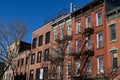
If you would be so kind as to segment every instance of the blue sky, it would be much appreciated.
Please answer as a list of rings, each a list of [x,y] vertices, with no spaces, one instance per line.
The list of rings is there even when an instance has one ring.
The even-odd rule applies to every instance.
[[[78,7],[82,6],[87,3],[91,1],[92,0],[0,0],[0,19],[4,21],[12,21],[17,19],[20,20],[24,21],[28,26],[28,29],[26,37],[25,36],[24,41],[31,43],[32,41],[31,42],[32,36],[32,31],[41,26],[42,24],[43,26],[44,21],[51,16],[52,16],[59,11],[63,9],[68,9],[69,11],[69,7],[70,3],[72,3]]]

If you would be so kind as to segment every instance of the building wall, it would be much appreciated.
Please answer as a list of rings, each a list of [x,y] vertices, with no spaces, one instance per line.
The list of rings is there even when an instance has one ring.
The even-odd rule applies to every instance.
[[[92,46],[94,51],[94,55],[88,58],[91,60],[91,68],[92,72],[91,75],[87,75],[88,77],[97,78],[103,78],[102,74],[100,73],[106,74],[106,70],[111,66],[111,57],[110,50],[114,49],[118,49],[118,54],[119,52],[119,45],[120,45],[119,41],[120,39],[119,34],[120,34],[118,30],[119,30],[119,27],[120,17],[118,17],[111,19],[107,20],[106,17],[105,1],[103,0],[93,0],[93,1],[86,5],[82,7],[71,13],[69,21],[68,19],[67,21],[65,15],[64,15],[56,19],[51,22],[46,24],[39,28],[34,31],[33,30],[32,39],[37,38],[36,47],[35,49],[32,49],[32,53],[31,54],[35,53],[35,63],[32,65],[30,65],[29,72],[32,68],[34,71],[34,76],[33,80],[37,79],[36,78],[36,69],[39,68],[48,67],[48,73],[52,72],[51,71],[52,62],[48,61],[44,61],[44,50],[48,48],[49,48],[49,54],[50,59],[51,59],[53,52],[53,47],[56,46],[57,50],[56,54],[59,54],[59,48],[60,42],[59,44],[57,40],[54,40],[54,31],[58,32],[57,33],[57,39],[60,39],[60,32],[61,28],[64,28],[64,36],[66,36],[68,31],[68,25],[71,24],[72,26],[72,39],[70,40],[72,44],[71,51],[71,55],[72,53],[76,54],[76,40],[80,39],[84,43],[85,40],[86,42],[86,37],[82,38],[84,37],[82,35],[86,27],[86,17],[89,16],[91,17],[91,26],[94,30],[94,33],[90,36],[91,38],[91,46]],[[65,53],[63,64],[63,79],[61,80],[68,80],[75,75],[76,62],[79,61],[83,62],[82,61],[82,59],[77,60],[74,60],[74,56],[68,55],[67,54],[67,46],[65,45],[69,40],[67,41],[66,39],[66,42],[63,47],[64,50],[65,48]],[[110,37],[109,24],[111,24],[112,23],[116,23],[116,35],[117,39],[114,41],[110,42]],[[97,25],[96,13],[99,13],[97,12],[101,12],[101,18],[102,24],[98,26]],[[67,64],[70,60],[71,64],[71,76],[69,77],[67,77]],[[76,34],[76,22],[79,21],[81,22],[81,27],[80,25],[81,32],[78,34]],[[50,43],[46,44],[45,43],[45,35],[49,30],[50,32]],[[99,33],[103,34],[102,35],[102,42],[100,45],[102,44],[102,46],[98,48],[97,46],[98,44],[98,37],[100,37],[96,35]],[[43,45],[40,47],[38,47],[38,39],[40,35],[43,35]],[[37,53],[40,51],[42,51],[42,59],[40,63],[37,63]],[[57,63],[56,73],[58,74],[59,72],[59,63]],[[86,65],[84,69],[84,75],[86,75]],[[120,65],[119,60],[119,53],[118,56],[118,66]],[[100,66],[102,66],[102,72],[99,71]],[[102,64],[100,65],[101,62],[97,60],[101,59],[102,57]],[[55,80],[59,80],[57,75]],[[49,77],[48,77],[50,80],[50,75],[48,74]],[[84,45],[82,44],[81,44],[82,47]],[[85,48],[84,49],[85,51]],[[30,60],[31,62],[31,59]],[[99,68],[98,67],[99,65]]]
[[[95,34],[91,35],[91,42],[94,47],[94,56],[92,58],[92,77],[96,77],[98,73],[97,62],[97,57],[102,56],[103,58],[104,67],[105,66],[107,66],[106,61],[106,56],[105,58],[106,50],[106,33],[105,29],[106,30],[105,15],[104,16],[105,12],[105,7],[103,2],[102,4],[100,4],[96,6],[91,8],[87,11],[86,12],[82,12],[82,10],[85,8],[81,9],[81,13],[75,14],[79,11],[80,13],[80,10],[79,10],[75,13],[73,12],[72,24],[73,28],[73,41],[74,39],[73,43],[75,46],[75,41],[76,39],[80,39],[82,36],[81,37],[82,33],[80,34],[76,34],[76,29],[75,25],[76,27],[76,22],[79,21],[81,22],[82,31],[84,31],[84,29],[86,26],[86,18],[87,16],[91,16],[91,21],[93,25],[92,26],[94,29],[94,33]],[[97,48],[97,38],[96,34],[99,32],[102,32],[102,38],[103,44],[102,42],[103,46],[101,48]],[[99,11],[101,11],[102,15],[102,24],[100,26],[96,26],[96,13]]]
[[[29,71],[29,67],[30,65],[29,60],[30,50],[25,50],[27,51],[24,51],[20,53],[19,54],[17,57],[15,62],[16,62],[17,71],[15,71],[16,76],[18,73],[18,76],[23,75],[27,76],[26,77],[26,80],[28,80]],[[22,58],[23,60],[23,66],[22,63]],[[27,58],[28,56],[28,60]],[[19,63],[18,62],[19,59]],[[19,66],[17,65],[19,64]],[[27,63],[26,64],[26,62],[27,62]],[[16,75],[16,73],[17,73],[17,74]]]
[[[37,79],[36,78],[36,69],[39,68],[47,67],[48,64],[49,66],[50,61],[44,61],[44,53],[45,49],[49,48],[49,54],[51,54],[51,48],[52,50],[51,45],[51,44],[53,40],[52,41],[52,36],[51,35],[53,35],[51,29],[52,31],[50,24],[51,23],[48,23],[44,25],[34,31],[33,30],[32,36],[32,40],[35,38],[37,38],[36,44],[36,48],[35,48],[31,50],[31,54],[35,53],[35,60],[34,64],[31,64],[31,56],[30,59],[30,64],[29,71],[33,69],[34,71],[34,75],[33,80]],[[39,51],[43,51],[42,52],[41,62],[39,63],[37,63],[37,54]],[[46,33],[49,32],[50,31],[50,42],[47,44],[45,44]],[[39,35],[40,36],[43,35],[43,42],[42,46],[38,46],[39,39]],[[29,77],[30,79],[30,76]]]
[[[119,69],[120,63],[120,53],[119,55],[120,51],[120,45],[119,47],[120,43],[120,35],[119,37],[120,31],[119,33],[120,27],[119,28],[120,24],[120,18],[119,13],[120,12],[116,13],[115,14],[108,17],[109,16],[107,16],[106,23],[106,36],[107,34],[106,38],[107,52],[106,56],[107,54],[107,62],[108,66],[107,67],[111,69],[113,69],[112,65],[113,66],[112,62],[113,64],[112,56],[113,58],[112,53],[113,55],[112,51],[116,50],[117,52],[117,58],[118,68],[116,69]],[[111,25],[113,25],[111,24],[115,24],[116,39],[112,40],[111,39],[112,34],[111,36],[110,24]],[[116,6],[116,8],[112,10],[105,15],[109,15],[110,13],[117,12],[119,9],[120,11],[120,8],[117,8]],[[117,77],[120,78],[120,76]]]

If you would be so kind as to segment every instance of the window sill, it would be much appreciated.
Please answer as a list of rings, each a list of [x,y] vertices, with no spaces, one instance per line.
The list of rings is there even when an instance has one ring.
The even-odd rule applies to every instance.
[[[117,41],[117,39],[113,39],[115,40],[112,40],[108,43],[112,43]]]
[[[99,24],[101,25],[96,25],[96,28],[100,27],[104,24]]]
[[[96,50],[103,49],[104,47],[103,46],[101,47],[96,48]]]

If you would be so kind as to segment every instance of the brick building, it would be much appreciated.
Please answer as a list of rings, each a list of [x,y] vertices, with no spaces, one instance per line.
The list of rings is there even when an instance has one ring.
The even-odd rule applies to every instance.
[[[51,42],[53,41],[52,39],[52,35],[51,37],[52,33],[52,30],[50,24],[51,23],[48,23],[44,25],[40,28],[39,28],[34,31],[33,30],[32,37],[32,47],[30,61],[30,65],[29,69],[30,71],[29,80],[43,80],[43,79],[47,80],[48,78],[48,69],[51,67],[49,67],[50,65],[49,56],[52,49],[51,46],[52,48],[51,44],[52,46]]]
[[[119,29],[120,23],[120,1],[118,0],[113,1],[107,0],[105,1],[107,1],[106,4],[106,40],[107,50],[106,54],[107,52],[106,57],[107,55],[106,60],[107,58],[106,62],[107,60],[106,64],[107,62],[107,68],[110,70],[112,70],[112,74],[114,75],[118,75],[116,76],[111,77],[109,78],[114,78],[116,77],[120,79],[120,76],[117,76],[120,74],[116,74],[116,72],[120,73],[119,71],[120,67],[119,68],[120,64],[120,58],[119,60],[120,54],[119,55],[120,51],[120,45],[119,47],[120,43],[120,31],[119,33],[120,27]]]
[[[14,51],[15,53],[16,54],[13,53],[14,57],[15,56],[13,60],[12,65],[9,65],[8,69],[7,70],[4,75],[3,80],[13,80],[13,76],[14,78],[14,80],[22,80],[20,79],[25,80],[26,80],[28,76],[27,76],[29,73],[28,74],[29,70],[29,64],[28,63],[29,57],[31,46],[31,44],[21,41],[17,41],[17,45],[15,45],[15,42],[12,43],[10,47],[11,51],[12,49],[16,50],[15,49],[18,51]],[[14,47],[17,46],[19,47]]]
[[[60,16],[49,22],[34,31],[33,30],[32,39],[32,51],[30,60],[29,73],[29,80],[79,80],[83,78],[86,79],[97,79],[95,80],[102,79],[100,80],[105,79],[119,78],[119,72],[120,74],[119,67],[119,44],[120,46],[119,39],[120,39],[119,34],[119,25],[120,19],[119,14],[120,16],[120,10],[119,6],[120,1],[118,0],[110,1],[112,0],[94,0],[89,3],[79,8],[72,12],[67,14],[63,14]],[[118,76],[111,77],[112,74]]]

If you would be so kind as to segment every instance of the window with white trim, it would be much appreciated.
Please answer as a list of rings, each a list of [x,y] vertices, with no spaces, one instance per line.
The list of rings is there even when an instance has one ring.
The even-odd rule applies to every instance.
[[[60,64],[58,68],[58,78],[62,78],[62,64]]]
[[[88,16],[86,18],[86,28],[91,27],[90,22],[91,24],[91,18],[92,17]]]
[[[67,77],[70,77],[71,75],[71,61],[68,61],[67,64],[67,69],[66,67],[67,71],[66,73]]]
[[[103,61],[103,57],[101,56],[100,55],[97,59],[98,72],[98,74],[104,73]]]
[[[91,37],[89,36],[87,37],[86,38],[86,42],[87,40],[86,45],[86,50],[90,50],[91,48]]]
[[[110,28],[110,39],[111,41],[116,39],[116,26],[117,25],[113,24],[109,26]]]
[[[57,31],[55,29],[53,32],[54,36],[54,40],[58,39],[57,38]]]
[[[53,60],[56,56],[56,46],[53,46]]]
[[[71,53],[71,49],[72,45],[71,46],[71,41],[68,41],[67,50],[67,54],[70,54]]]
[[[60,31],[60,39],[62,40],[64,37],[64,28],[61,28]]]
[[[43,80],[43,68],[37,68],[36,71],[36,80]]]
[[[80,29],[81,24],[80,21],[77,21],[76,24],[76,34],[79,34],[81,30]]]
[[[80,46],[80,42],[81,44],[80,40],[76,40],[76,53],[79,53],[81,49]]]
[[[92,73],[92,69],[91,66],[92,68],[91,64],[91,60],[89,58],[86,64],[86,74],[89,75]]]
[[[80,61],[77,61],[76,64],[75,74],[76,76],[80,76]]]
[[[68,36],[71,36],[72,34],[72,26],[70,25],[68,25]]]
[[[55,67],[54,63],[51,67],[51,79],[55,79],[56,73]]]
[[[103,47],[103,43],[102,32],[98,32],[100,33],[97,33],[97,48],[99,48]]]
[[[101,11],[100,11],[96,13],[96,26],[100,26],[102,23],[102,15]]]
[[[117,70],[118,66],[118,59],[117,50],[113,50],[111,51],[112,59],[112,68],[113,70]]]

